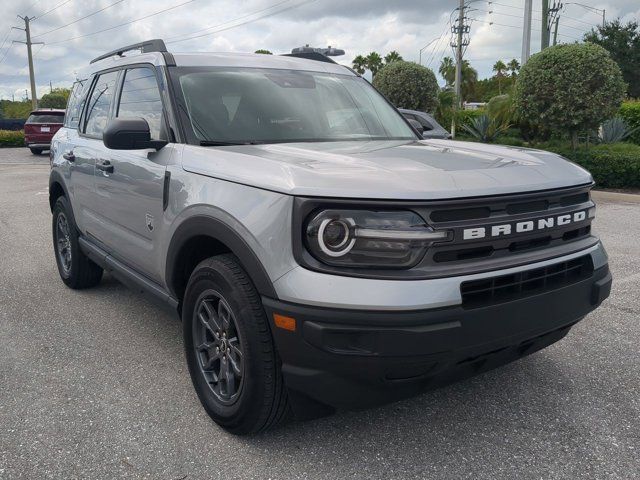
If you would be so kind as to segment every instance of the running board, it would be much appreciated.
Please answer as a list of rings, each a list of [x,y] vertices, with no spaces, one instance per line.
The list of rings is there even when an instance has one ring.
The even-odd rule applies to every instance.
[[[147,293],[155,300],[159,301],[161,304],[168,305],[173,311],[177,312],[179,303],[177,299],[168,294],[162,287],[121,262],[82,236],[79,239],[79,244],[83,252],[94,262],[110,273],[119,280],[131,288],[141,293]]]

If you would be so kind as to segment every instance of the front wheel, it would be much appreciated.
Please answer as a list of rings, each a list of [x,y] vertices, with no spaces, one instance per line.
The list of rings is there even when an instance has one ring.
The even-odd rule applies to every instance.
[[[35,155],[40,155],[42,153],[43,149],[39,148],[30,148],[31,153]]]
[[[275,348],[266,316],[260,298],[251,281],[234,255],[225,254],[210,258],[200,263],[192,273],[186,290],[182,312],[185,352],[192,381],[202,405],[212,419],[225,429],[235,434],[253,433],[268,429],[281,421],[288,411],[287,397],[280,369],[280,361]]]

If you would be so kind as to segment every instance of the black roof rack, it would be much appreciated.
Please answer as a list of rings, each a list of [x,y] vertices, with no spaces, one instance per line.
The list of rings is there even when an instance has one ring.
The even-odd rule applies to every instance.
[[[110,57],[115,55],[122,56],[124,52],[135,50],[141,50],[142,53],[157,52],[164,53],[168,51],[163,40],[161,39],[153,39],[142,42],[114,50],[91,60],[90,65],[96,62]]]
[[[298,52],[300,53],[295,53],[283,54],[283,56],[288,56],[307,59],[317,61],[336,64],[337,62],[321,53],[315,52]]]

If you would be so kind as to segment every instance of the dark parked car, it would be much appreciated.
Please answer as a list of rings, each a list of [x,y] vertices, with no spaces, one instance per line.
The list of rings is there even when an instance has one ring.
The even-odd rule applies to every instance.
[[[428,139],[450,139],[451,135],[447,130],[437,123],[435,119],[430,115],[424,112],[404,109],[399,109],[402,115],[409,120],[413,120],[419,124],[422,128],[418,129],[422,134],[423,138]],[[411,122],[416,127],[417,129],[417,124]]]
[[[41,154],[43,150],[48,150],[50,146],[52,137],[61,127],[64,121],[65,110],[61,109],[40,109],[32,111],[24,126],[25,144],[30,149],[33,154]]]

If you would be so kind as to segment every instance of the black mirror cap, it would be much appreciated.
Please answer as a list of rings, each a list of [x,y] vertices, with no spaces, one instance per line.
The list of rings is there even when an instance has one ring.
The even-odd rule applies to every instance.
[[[107,148],[117,150],[125,150],[154,149],[159,150],[168,143],[165,141],[157,141],[151,140],[149,126],[146,120],[142,118],[116,118],[111,120],[108,126],[103,133],[103,143]]]
[[[417,132],[421,134],[424,132],[424,128],[417,120],[411,119],[407,119],[410,124]]]

